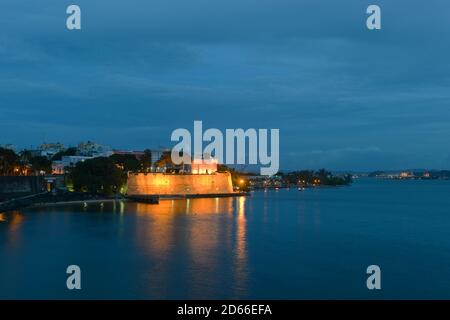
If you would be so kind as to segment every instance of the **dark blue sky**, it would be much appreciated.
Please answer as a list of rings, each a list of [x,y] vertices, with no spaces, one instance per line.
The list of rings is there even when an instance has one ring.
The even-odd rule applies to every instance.
[[[183,127],[191,129],[194,120],[203,120],[205,127],[230,128],[280,128],[281,169],[326,167],[335,170],[365,170],[410,167],[450,168],[450,18],[450,1],[430,1],[296,0],[153,0],[149,1],[83,0],[1,0],[0,5],[0,144],[12,143],[20,147],[40,144],[42,140],[63,142],[68,145],[90,139],[116,148],[140,149],[162,145],[170,146],[170,135],[173,129]],[[66,7],[73,3],[80,5],[82,12],[82,31],[68,31],[65,27]],[[368,4],[379,4],[382,9],[382,31],[368,31],[365,25]]]

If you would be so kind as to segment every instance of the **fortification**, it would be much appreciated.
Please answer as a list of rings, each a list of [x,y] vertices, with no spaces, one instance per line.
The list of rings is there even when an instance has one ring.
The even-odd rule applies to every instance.
[[[185,174],[145,173],[133,174],[129,174],[127,184],[127,194],[131,196],[142,195],[197,195],[220,194],[233,194],[232,182],[230,173],[216,173],[210,174]]]
[[[44,189],[44,184],[43,177],[37,176],[0,176],[0,202],[2,198],[6,199],[12,196],[22,196],[35,193],[42,192]]]

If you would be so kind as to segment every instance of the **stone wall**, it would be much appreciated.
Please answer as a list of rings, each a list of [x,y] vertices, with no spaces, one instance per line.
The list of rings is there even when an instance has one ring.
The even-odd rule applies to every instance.
[[[141,173],[137,174],[131,174],[128,176],[127,189],[127,195],[175,195],[198,194],[222,194],[233,193],[232,181],[230,173],[219,173],[199,175],[189,174],[183,175],[179,175],[159,173],[150,173],[146,174]]]
[[[0,176],[0,201],[5,198],[7,198],[11,195],[17,196],[37,193],[42,192],[43,188],[43,178],[36,176]]]

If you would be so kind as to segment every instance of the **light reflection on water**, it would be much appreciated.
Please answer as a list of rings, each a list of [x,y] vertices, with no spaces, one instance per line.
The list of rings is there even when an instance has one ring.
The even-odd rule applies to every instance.
[[[11,211],[13,212],[3,213],[0,216],[0,220],[8,225],[7,234],[7,240],[9,248],[14,248],[19,246],[21,239],[21,235],[20,228],[22,223],[24,219],[24,215],[19,211]]]
[[[221,277],[217,273],[223,266],[223,253],[232,254],[233,265],[229,268],[233,271],[233,298],[246,293],[245,288],[246,272],[247,268],[246,239],[245,197],[238,198],[217,198],[174,200],[163,200],[158,206],[140,203],[133,203],[127,204],[127,210],[135,212],[145,220],[150,219],[151,223],[140,223],[135,226],[138,244],[152,257],[158,257],[158,263],[151,269],[150,274],[158,274],[158,277],[148,277],[149,284],[148,288],[157,288],[161,293],[167,290],[167,284],[173,276],[171,265],[174,261],[173,257],[179,255],[187,257],[179,269],[188,270],[190,274],[189,278],[183,280],[191,290],[198,293],[197,298],[208,298],[212,288],[221,288]]]
[[[22,248],[18,247],[18,242],[21,237],[45,237],[45,234],[25,234],[26,230],[21,230],[21,223],[43,224],[46,219],[45,229],[62,228],[82,233],[77,236],[79,241],[76,245],[89,248],[93,236],[98,242],[111,240],[111,248],[115,245],[129,247],[133,255],[138,257],[139,263],[130,266],[129,272],[138,272],[134,276],[139,280],[138,293],[130,293],[149,298],[154,297],[184,297],[207,298],[212,294],[221,295],[220,288],[232,277],[233,286],[226,295],[238,298],[247,293],[245,284],[247,267],[245,196],[237,198],[215,198],[176,200],[162,200],[159,205],[127,202],[95,203],[32,209],[25,215],[19,212],[8,213],[1,216],[8,225],[5,233],[6,247],[18,250],[26,250],[28,243]],[[119,252],[115,254],[127,256],[130,252]],[[175,289],[181,284],[187,289]],[[226,277],[220,277],[221,269]],[[43,246],[42,250],[53,250]],[[84,251],[89,254],[90,248]],[[55,243],[49,243],[51,248]]]
[[[319,189],[302,191],[286,190],[256,192],[250,197],[165,200],[158,205],[118,202],[92,203],[29,209],[0,215],[0,298],[44,298],[70,299],[74,298],[153,299],[221,299],[244,298],[252,299],[373,298],[373,294],[365,288],[367,266],[374,263],[381,265],[385,287],[375,298],[450,298],[450,246],[449,229],[450,183],[443,181],[385,181],[363,180],[348,188]],[[77,292],[65,290],[66,269],[69,264],[79,264],[83,275],[83,290]]]
[[[245,289],[247,274],[247,237],[245,209],[245,197],[239,197],[238,200],[238,214],[236,222],[237,226],[236,247],[236,252],[234,257],[235,283],[236,284],[235,289],[239,292],[236,292],[236,296],[239,297],[240,293],[245,293],[246,287]]]

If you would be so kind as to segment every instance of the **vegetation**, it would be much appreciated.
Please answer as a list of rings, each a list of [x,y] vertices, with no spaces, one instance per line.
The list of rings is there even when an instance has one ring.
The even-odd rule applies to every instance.
[[[247,177],[248,177],[249,174],[244,172],[240,172],[223,164],[219,164],[217,168],[218,173],[219,172],[229,172],[231,175],[232,180],[233,188],[240,191],[246,192],[250,191],[250,183]]]
[[[21,163],[24,164],[29,163],[31,159],[33,156],[30,150],[24,150],[19,153]]]
[[[141,170],[145,172],[146,172],[150,171],[152,163],[152,159],[151,150],[147,149],[145,151],[144,149],[144,154],[142,157],[140,161],[141,165]]]
[[[171,152],[169,151],[165,151],[167,152],[163,152],[160,158],[155,163],[156,166],[159,167],[170,167],[174,166],[174,165],[171,158]]]
[[[153,160],[151,150],[145,150],[143,155],[139,159],[133,154],[115,154],[109,157],[102,157],[90,159],[79,163],[71,169],[67,179],[68,186],[75,191],[101,195],[110,195],[119,193],[126,183],[127,172],[146,172],[150,171]],[[334,186],[351,184],[352,180],[351,175],[336,176],[324,169],[316,171],[307,170],[284,173],[280,172],[275,176],[265,180],[257,182],[249,179],[252,174],[239,171],[233,168],[219,163],[217,172],[230,172],[233,188],[239,191],[250,191],[250,185],[257,188],[259,183],[263,187],[279,187],[292,185],[303,186],[311,186],[324,185]],[[0,175],[22,175],[52,173],[52,161],[58,161],[64,156],[75,155],[77,152],[76,148],[69,148],[54,155],[51,160],[41,156],[34,156],[30,151],[24,150],[18,155],[12,150],[0,148]],[[173,164],[170,151],[166,151],[155,164],[158,168],[165,167],[168,172],[177,172],[182,168]],[[431,177],[436,176],[433,171]],[[441,172],[440,176],[445,175]]]
[[[22,151],[20,155],[16,154],[13,150],[2,148],[0,148],[0,175],[16,176],[21,175],[29,175],[30,173],[39,174],[44,173],[49,175],[52,171],[52,162],[45,157],[41,156],[35,156],[33,157],[30,151]]]
[[[94,194],[109,195],[118,194],[123,186],[125,185],[127,177],[125,173],[117,165],[113,159],[105,157],[97,157],[99,158],[90,159],[83,162],[79,162],[72,170],[70,174],[70,178],[72,182],[74,190],[80,192],[88,192]]]
[[[291,173],[284,174],[282,178],[283,182],[289,185],[300,185],[304,186],[311,185],[323,185],[330,186],[347,185],[352,182],[352,178],[350,174],[346,174],[345,176],[335,176],[330,172],[323,169],[317,171],[311,171],[307,170],[290,172]]]
[[[138,172],[141,167],[141,163],[134,155],[128,154],[115,154],[109,157],[116,165],[121,169],[126,172],[131,171],[136,172],[137,170]]]
[[[49,174],[52,172],[52,162],[45,157],[41,156],[35,156],[37,157],[32,157],[29,161],[31,165],[32,170],[36,173],[38,174],[42,172]]]
[[[18,170],[18,168],[20,165],[20,157],[13,151],[9,149],[1,148],[0,149],[0,175],[16,175]]]

